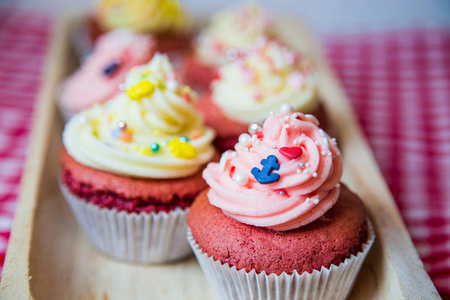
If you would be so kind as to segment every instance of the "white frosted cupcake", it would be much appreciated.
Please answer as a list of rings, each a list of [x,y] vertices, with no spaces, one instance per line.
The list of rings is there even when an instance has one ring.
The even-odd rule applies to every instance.
[[[60,178],[61,189],[72,209],[79,224],[95,248],[107,255],[116,259],[139,263],[159,263],[179,259],[191,253],[185,237],[186,215],[193,200],[206,185],[200,175],[204,165],[214,157],[215,151],[211,143],[214,137],[214,131],[203,125],[202,119],[194,107],[196,96],[189,87],[179,85],[167,57],[157,54],[150,63],[131,69],[126,79],[124,92],[102,105],[97,105],[76,115],[66,124],[63,134],[64,147],[61,153],[62,172]]]

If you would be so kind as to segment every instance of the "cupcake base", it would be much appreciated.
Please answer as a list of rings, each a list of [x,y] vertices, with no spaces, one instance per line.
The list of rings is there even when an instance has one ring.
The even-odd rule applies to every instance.
[[[182,209],[178,208],[170,212],[150,213],[130,213],[114,209],[100,208],[79,198],[70,192],[64,185],[60,183],[61,190],[72,210],[79,225],[93,246],[101,253],[114,259],[132,263],[146,264],[171,262],[182,259],[192,253],[186,238],[186,218],[189,209]]]
[[[311,273],[306,272],[299,274],[295,270],[292,275],[284,273],[277,275],[273,273],[267,275],[265,271],[258,273],[254,269],[248,272],[244,269],[237,270],[235,266],[232,267],[228,264],[224,264],[203,252],[192,236],[190,229],[188,229],[187,238],[209,283],[219,299],[328,299],[345,299],[350,292],[363,263],[374,241],[375,235],[373,227],[369,220],[369,225],[368,240],[362,247],[362,251],[356,255],[352,255],[338,266],[332,265],[328,268],[322,267],[320,271],[315,270]]]

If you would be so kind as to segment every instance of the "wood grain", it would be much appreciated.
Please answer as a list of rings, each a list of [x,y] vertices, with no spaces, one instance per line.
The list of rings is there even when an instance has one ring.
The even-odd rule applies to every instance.
[[[0,299],[203,299],[212,299],[213,295],[194,257],[178,263],[166,265],[138,266],[113,261],[97,253],[87,244],[57,186],[58,165],[57,158],[61,143],[62,120],[58,117],[54,104],[55,87],[70,70],[70,55],[68,33],[74,21],[63,20],[58,25],[46,63],[45,80],[40,93],[32,134],[31,146],[22,183],[17,212],[5,263],[0,292]],[[346,96],[315,42],[298,22],[289,18],[281,18],[278,26],[279,32],[289,43],[305,52],[317,65],[320,77],[321,93],[336,129],[345,164],[344,181],[361,195],[374,222],[377,234],[377,239],[361,271],[350,298],[357,299],[440,299],[438,294],[424,269],[387,187],[353,113]]]

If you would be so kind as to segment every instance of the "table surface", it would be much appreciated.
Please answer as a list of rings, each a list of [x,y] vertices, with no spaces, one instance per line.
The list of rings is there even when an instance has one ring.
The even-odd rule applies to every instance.
[[[450,66],[450,27],[392,30],[375,33],[344,34],[323,36],[323,45],[329,59],[348,94],[386,180],[391,190],[426,269],[443,298],[450,298],[450,202],[446,201],[450,195],[450,185],[446,184],[450,174]],[[26,153],[34,150],[27,147],[34,106],[43,70],[43,65],[53,23],[49,15],[24,10],[0,9],[0,265],[3,263],[12,222]]]

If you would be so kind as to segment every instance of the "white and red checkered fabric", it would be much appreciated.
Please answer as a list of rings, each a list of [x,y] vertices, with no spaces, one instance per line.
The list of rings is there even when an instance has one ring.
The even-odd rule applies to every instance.
[[[390,188],[418,251],[430,276],[443,297],[450,297],[450,90],[450,29],[428,29],[393,32],[325,37],[325,49],[349,96],[387,182]]]
[[[450,202],[445,200],[450,197],[450,184],[445,184],[450,176],[450,83],[450,29],[428,29],[374,34],[329,36],[325,38],[325,48],[331,61],[350,97],[384,175],[389,185],[428,272],[443,297],[450,297]],[[21,11],[2,10],[0,14],[0,266],[3,262],[22,172],[34,102],[38,91],[43,63],[50,35],[51,21],[48,17]]]
[[[0,272],[4,262],[5,254],[13,220],[24,162],[27,151],[28,140],[34,105],[41,79],[41,73],[50,35],[51,21],[49,17],[4,8],[0,13]]]

